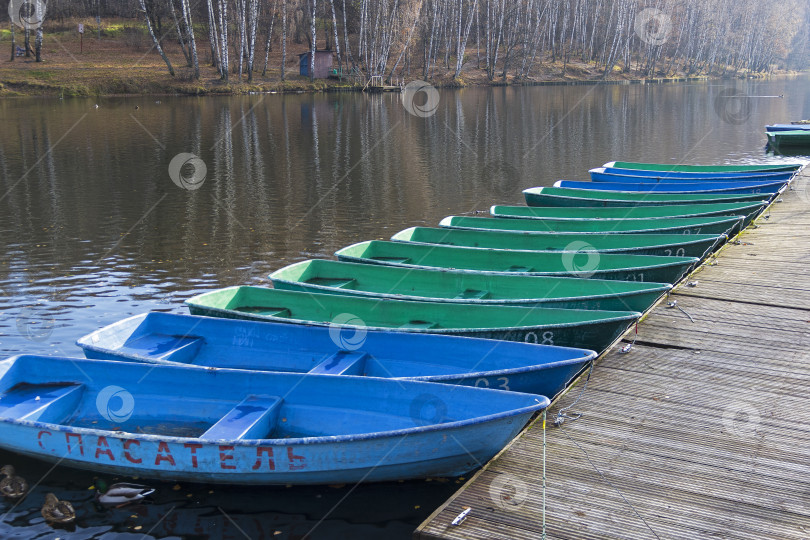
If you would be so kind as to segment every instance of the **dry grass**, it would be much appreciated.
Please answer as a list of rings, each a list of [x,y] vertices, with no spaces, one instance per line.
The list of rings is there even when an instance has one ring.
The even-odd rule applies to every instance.
[[[211,50],[205,40],[198,40],[201,75],[200,80],[195,80],[176,41],[166,37],[164,47],[175,69],[175,77],[170,76],[165,64],[155,49],[143,23],[131,20],[107,21],[102,25],[102,39],[97,39],[95,23],[92,19],[45,23],[42,63],[35,62],[33,57],[17,57],[10,62],[10,33],[7,29],[0,31],[0,96],[29,95],[86,96],[133,94],[236,94],[273,91],[317,91],[342,87],[352,88],[353,84],[330,79],[312,81],[298,75],[298,54],[306,51],[306,44],[288,43],[287,80],[282,83],[280,75],[280,52],[278,45],[271,53],[266,77],[261,75],[264,62],[264,43],[257,44],[257,66],[251,84],[244,75],[241,82],[234,73],[228,83],[223,82],[214,68],[210,66]],[[602,72],[593,65],[579,62],[568,63],[563,74],[563,63],[543,63],[533,69],[534,77],[527,81],[515,81],[511,69],[505,82],[499,74],[494,81],[489,81],[484,70],[478,68],[476,49],[470,49],[460,77],[453,79],[453,71],[439,64],[431,71],[434,85],[454,87],[474,85],[527,84],[551,81],[585,81],[602,79]],[[610,78],[620,80],[639,79],[638,73],[615,71]],[[85,25],[83,44],[77,31],[79,21]],[[404,78],[410,80],[421,77],[421,69]],[[22,45],[22,35],[17,32],[17,45]]]

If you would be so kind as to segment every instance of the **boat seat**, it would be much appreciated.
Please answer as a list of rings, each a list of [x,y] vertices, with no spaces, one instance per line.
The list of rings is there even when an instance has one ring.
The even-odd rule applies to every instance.
[[[83,392],[84,384],[60,384],[44,385],[20,384],[11,389],[0,397],[0,417],[32,421],[51,422],[60,422],[75,411]]]
[[[305,283],[315,285],[333,288],[354,288],[358,282],[353,278],[336,278],[315,277],[305,280]]]
[[[278,307],[252,306],[241,306],[235,311],[252,314],[256,314],[273,317],[291,318],[292,314],[288,308]]]
[[[507,272],[530,272],[534,269],[531,267],[517,265],[513,265],[506,269]]]
[[[399,328],[406,329],[427,329],[436,328],[440,325],[434,322],[419,320],[412,320],[400,326]]]
[[[249,395],[200,436],[201,439],[212,440],[258,439],[265,438],[274,429],[283,398],[276,396]]]
[[[455,299],[483,299],[489,296],[489,291],[472,289],[466,289],[460,294],[455,297]]]
[[[175,336],[163,334],[150,334],[128,340],[118,349],[120,353],[142,356],[147,355],[153,358],[176,362],[189,363],[199,351],[204,342],[204,338],[192,336]]]
[[[406,257],[396,257],[376,256],[369,259],[376,261],[388,262],[399,263],[408,263],[412,260]]]
[[[370,356],[366,353],[357,351],[340,351],[331,355],[311,369],[308,373],[313,374],[348,375],[362,375],[364,371],[366,359]]]

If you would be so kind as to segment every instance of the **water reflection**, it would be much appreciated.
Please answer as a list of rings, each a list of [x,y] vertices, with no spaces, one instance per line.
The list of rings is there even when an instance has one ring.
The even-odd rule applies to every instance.
[[[101,326],[147,310],[185,312],[181,301],[201,291],[234,284],[266,284],[270,271],[302,259],[327,256],[354,241],[388,237],[405,226],[434,225],[445,215],[485,210],[493,203],[522,204],[521,189],[562,179],[587,179],[587,169],[614,159],[698,163],[762,161],[765,124],[810,117],[810,94],[806,77],[765,82],[733,81],[709,84],[498,88],[442,92],[436,113],[424,118],[407,113],[397,94],[357,94],[77,100],[0,100],[3,128],[0,137],[0,353],[79,354],[73,340]],[[196,489],[174,493],[169,486],[147,513],[141,533],[156,525],[155,535],[220,536],[230,523],[217,508],[236,513],[239,527],[275,527],[290,538],[322,517],[322,501],[345,495],[348,491],[267,489],[239,491]],[[421,487],[413,490],[387,485],[352,492],[345,500],[353,509],[327,519],[319,530],[354,537],[385,535],[405,537],[452,489],[429,489],[430,503]],[[59,469],[40,488],[81,504],[90,499],[88,475]],[[205,163],[207,174],[198,189],[181,189],[169,178],[169,163],[180,153],[195,154]],[[33,496],[0,523],[0,537],[25,528],[25,534],[46,534]],[[751,98],[742,123],[733,123],[717,111],[717,96],[729,87],[747,95],[785,97]],[[115,512],[86,519],[89,535],[131,530],[129,519],[140,510]],[[49,468],[32,462],[27,467],[31,478],[41,477]],[[179,503],[169,517],[157,524],[163,512]],[[411,510],[390,514],[390,508]],[[17,459],[0,453],[2,461]]]

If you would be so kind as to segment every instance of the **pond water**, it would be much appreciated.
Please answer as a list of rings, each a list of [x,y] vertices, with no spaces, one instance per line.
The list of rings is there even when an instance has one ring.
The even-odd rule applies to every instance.
[[[681,163],[741,163],[798,160],[765,153],[764,124],[810,117],[810,80],[806,76],[765,81],[720,81],[663,85],[474,88],[440,92],[435,110],[420,112],[424,95],[404,106],[398,94],[261,95],[238,97],[152,97],[81,99],[8,99],[0,101],[0,355],[24,353],[80,355],[74,339],[124,317],[150,310],[184,313],[183,300],[206,290],[238,284],[267,285],[270,271],[312,257],[330,257],[335,250],[363,239],[385,239],[406,226],[435,225],[446,215],[486,211],[492,203],[523,204],[521,190],[563,179],[588,179],[587,170],[613,159]],[[18,505],[0,500],[0,538],[55,537],[38,512],[48,490],[74,503],[80,516],[75,529],[55,531],[62,538],[151,537],[218,538],[403,538],[460,485],[456,480],[353,486],[239,488],[149,483],[159,489],[152,504],[102,511],[92,505],[93,474],[50,466],[0,451],[0,462],[13,464],[36,488]]]

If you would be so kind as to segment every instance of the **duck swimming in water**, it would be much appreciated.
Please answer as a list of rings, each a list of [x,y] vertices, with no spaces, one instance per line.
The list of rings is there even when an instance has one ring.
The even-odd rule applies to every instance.
[[[24,496],[28,490],[28,485],[25,479],[16,475],[16,472],[13,466],[9,465],[5,465],[0,470],[0,474],[5,475],[0,481],[0,493],[5,497],[15,499]]]
[[[95,500],[101,505],[105,507],[121,507],[125,505],[142,501],[147,496],[155,492],[155,489],[142,485],[123,483],[117,483],[108,487],[103,480],[98,479],[95,483],[96,490]]]
[[[76,514],[72,504],[68,501],[61,501],[52,493],[48,493],[45,499],[45,503],[41,511],[42,515],[48,523],[55,524],[69,524],[74,522],[76,518]]]

